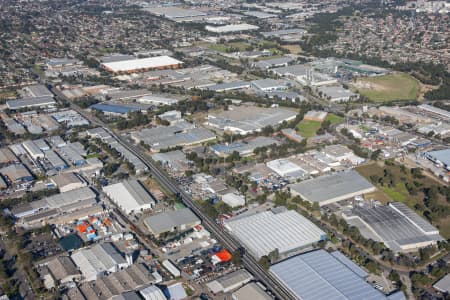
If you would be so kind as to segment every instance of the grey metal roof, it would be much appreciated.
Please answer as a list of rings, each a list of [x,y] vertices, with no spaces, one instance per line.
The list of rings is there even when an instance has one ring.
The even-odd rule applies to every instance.
[[[450,148],[442,150],[427,152],[426,155],[435,161],[438,161],[447,166],[450,166]]]
[[[391,207],[404,216],[421,230],[426,233],[437,233],[438,229],[433,226],[428,222],[403,203],[399,202],[394,202],[389,204]]]
[[[333,256],[357,275],[362,278],[364,278],[368,276],[368,273],[355,263],[346,256],[339,251],[335,251],[330,254]]]
[[[206,87],[206,89],[214,91],[219,91],[217,92],[229,90],[241,89],[250,87],[250,82],[246,81],[235,81],[233,82],[217,84],[210,86]]]
[[[295,184],[290,185],[291,190],[293,190],[306,200],[313,202],[321,202],[340,197],[344,198],[348,195],[360,192],[362,193],[369,189],[376,189],[373,185],[362,176],[354,170],[336,173],[335,174],[322,176],[317,178],[308,180]]]
[[[445,293],[449,293],[450,291],[450,274],[448,274],[445,276],[433,285],[434,288],[440,291]]]
[[[262,289],[256,284],[256,283],[253,282],[249,283],[232,294],[233,299],[236,300],[249,300],[247,299],[256,300],[271,300],[272,298]]]
[[[48,96],[43,96],[45,97],[30,98],[26,98],[14,100],[7,101],[7,105],[9,109],[18,109],[28,107],[29,107],[50,106],[55,105],[56,101],[52,97]]]
[[[406,218],[391,207],[387,206],[373,207],[360,207],[358,206],[353,209],[353,213],[361,218],[383,241],[390,248],[395,251],[401,251],[403,247],[410,245],[413,246],[418,243],[437,241],[441,239],[439,235],[432,234],[427,235]]]
[[[151,229],[153,233],[158,234],[169,231],[178,226],[185,225],[193,224],[200,221],[196,215],[188,208],[184,208],[176,210],[165,212],[156,215],[150,216],[144,220],[145,224]]]
[[[324,250],[318,250],[293,257],[274,265],[270,268],[270,272],[272,273],[300,299],[305,300],[330,299],[336,300],[345,299],[351,299],[358,300],[363,299],[367,300],[378,299],[387,299],[384,295],[375,289],[357,275],[344,264]]]

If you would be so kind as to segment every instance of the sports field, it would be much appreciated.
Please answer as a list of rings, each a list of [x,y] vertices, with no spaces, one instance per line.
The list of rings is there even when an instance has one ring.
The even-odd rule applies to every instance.
[[[398,100],[415,100],[418,98],[420,86],[418,81],[411,76],[405,73],[396,73],[382,76],[358,79],[353,85],[357,92],[374,102],[386,102]]]

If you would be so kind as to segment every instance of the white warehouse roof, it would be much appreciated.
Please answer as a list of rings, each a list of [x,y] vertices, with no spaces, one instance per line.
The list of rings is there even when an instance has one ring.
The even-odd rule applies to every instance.
[[[168,56],[156,56],[158,57],[153,57],[137,59],[128,60],[106,63],[102,64],[105,68],[113,72],[127,72],[139,70],[148,69],[160,68],[178,65],[182,64],[183,62]]]
[[[317,242],[326,237],[327,234],[306,218],[294,211],[287,210],[283,207],[272,210],[259,213],[249,216],[232,219],[225,223],[226,228],[238,239],[243,243],[247,250],[259,258],[260,257],[268,254],[276,249],[282,254],[295,251],[309,246]]]
[[[240,24],[236,24],[220,26],[210,26],[208,25],[204,28],[208,31],[218,33],[237,32],[243,31],[256,30],[260,28],[257,26],[244,23]]]
[[[130,180],[110,185],[103,187],[103,191],[107,194],[109,198],[128,214],[140,210],[151,209],[155,202],[153,198],[137,180]]]

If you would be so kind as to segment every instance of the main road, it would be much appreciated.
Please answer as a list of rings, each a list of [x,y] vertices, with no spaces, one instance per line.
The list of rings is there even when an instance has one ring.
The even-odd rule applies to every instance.
[[[243,248],[240,243],[227,232],[222,230],[216,222],[203,212],[199,204],[195,202],[191,196],[181,189],[175,181],[164,171],[154,164],[139,148],[117,134],[103,122],[91,114],[85,111],[64,96],[59,90],[52,88],[52,92],[62,101],[70,104],[71,108],[75,110],[87,119],[93,124],[101,126],[121,144],[141,160],[148,168],[154,178],[169,191],[178,196],[182,202],[194,212],[202,221],[203,226],[215,236],[220,243],[230,251],[235,251]],[[242,254],[242,265],[269,289],[277,299],[296,299],[292,292],[279,282],[275,277],[262,267],[254,257],[248,253]]]

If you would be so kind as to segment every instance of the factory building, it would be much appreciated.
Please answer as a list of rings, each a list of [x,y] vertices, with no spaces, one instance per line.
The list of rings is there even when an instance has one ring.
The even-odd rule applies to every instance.
[[[356,226],[365,237],[383,243],[392,250],[396,252],[406,252],[415,251],[420,248],[437,244],[438,241],[442,240],[438,230],[404,204],[397,201],[386,206],[377,206],[373,207],[365,206],[355,206],[351,212],[345,212],[343,216],[349,224]]]
[[[101,244],[97,244],[90,248],[81,249],[75,252],[71,256],[71,258],[82,274],[86,281],[91,281],[96,279],[100,275],[106,273],[114,273],[131,265],[126,260],[111,243],[103,243]]]
[[[388,299],[388,297],[367,283],[360,273],[355,271],[361,268],[349,260],[345,264],[335,256],[323,250],[317,250],[289,258],[270,267],[269,272],[274,276],[298,299],[306,300],[327,299],[356,299],[375,300]]]
[[[118,74],[128,74],[132,73],[143,72],[152,70],[175,69],[180,67],[184,63],[169,56],[158,56],[154,57],[135,59],[118,61],[114,62],[102,63],[101,66],[106,70],[113,73]]]
[[[103,187],[103,190],[112,201],[121,209],[128,214],[135,213],[146,210],[150,209],[155,205],[155,200],[151,194],[143,187],[139,181],[135,180],[129,180],[110,185]]]
[[[300,178],[304,178],[308,176],[308,172],[296,164],[287,159],[281,158],[283,159],[278,159],[270,161],[266,163],[267,167],[271,169],[273,171],[278,175],[284,178],[294,180]]]
[[[34,141],[29,140],[22,143],[22,144],[24,148],[33,160],[42,159],[44,158],[44,154],[41,150],[35,143]]]
[[[196,226],[201,224],[200,219],[188,208],[177,209],[177,210],[160,213],[152,216],[147,217],[144,222],[150,232],[157,237],[163,233],[176,231],[181,232],[188,230]]]
[[[78,177],[75,173],[71,172],[67,173],[62,173],[57,175],[50,178],[50,180],[55,186],[59,188],[60,192],[63,193],[73,190],[81,188],[87,185],[86,184],[86,183]]]
[[[284,207],[280,207],[267,211],[261,212],[253,215],[235,218],[225,221],[225,228],[245,246],[245,248],[257,258],[268,254],[278,248],[279,256],[287,256],[301,250],[309,247],[313,244],[318,242],[326,238],[326,233],[319,228],[306,218],[294,211],[288,210]]]
[[[208,289],[214,294],[223,293],[227,293],[234,290],[238,289],[252,280],[253,280],[253,276],[245,269],[240,269],[240,270],[227,274],[215,280],[208,283],[207,284]]]
[[[206,30],[211,32],[220,34],[224,33],[241,32],[250,31],[259,29],[259,26],[243,23],[239,24],[235,24],[219,26],[211,26],[209,25],[205,26]]]
[[[347,171],[321,176],[316,178],[303,181],[299,183],[288,185],[293,196],[299,195],[303,199],[312,203],[317,202],[321,206],[348,199],[375,191],[377,189],[373,185],[362,176],[354,170]]]
[[[1,168],[0,170],[0,174],[1,174],[5,177],[13,184],[25,183],[33,181],[33,176],[24,165],[20,164],[14,164]]]
[[[272,300],[272,296],[271,298],[259,285],[254,282],[251,282],[242,287],[238,290],[232,294],[232,299],[235,300],[245,300],[249,299],[254,300]]]

